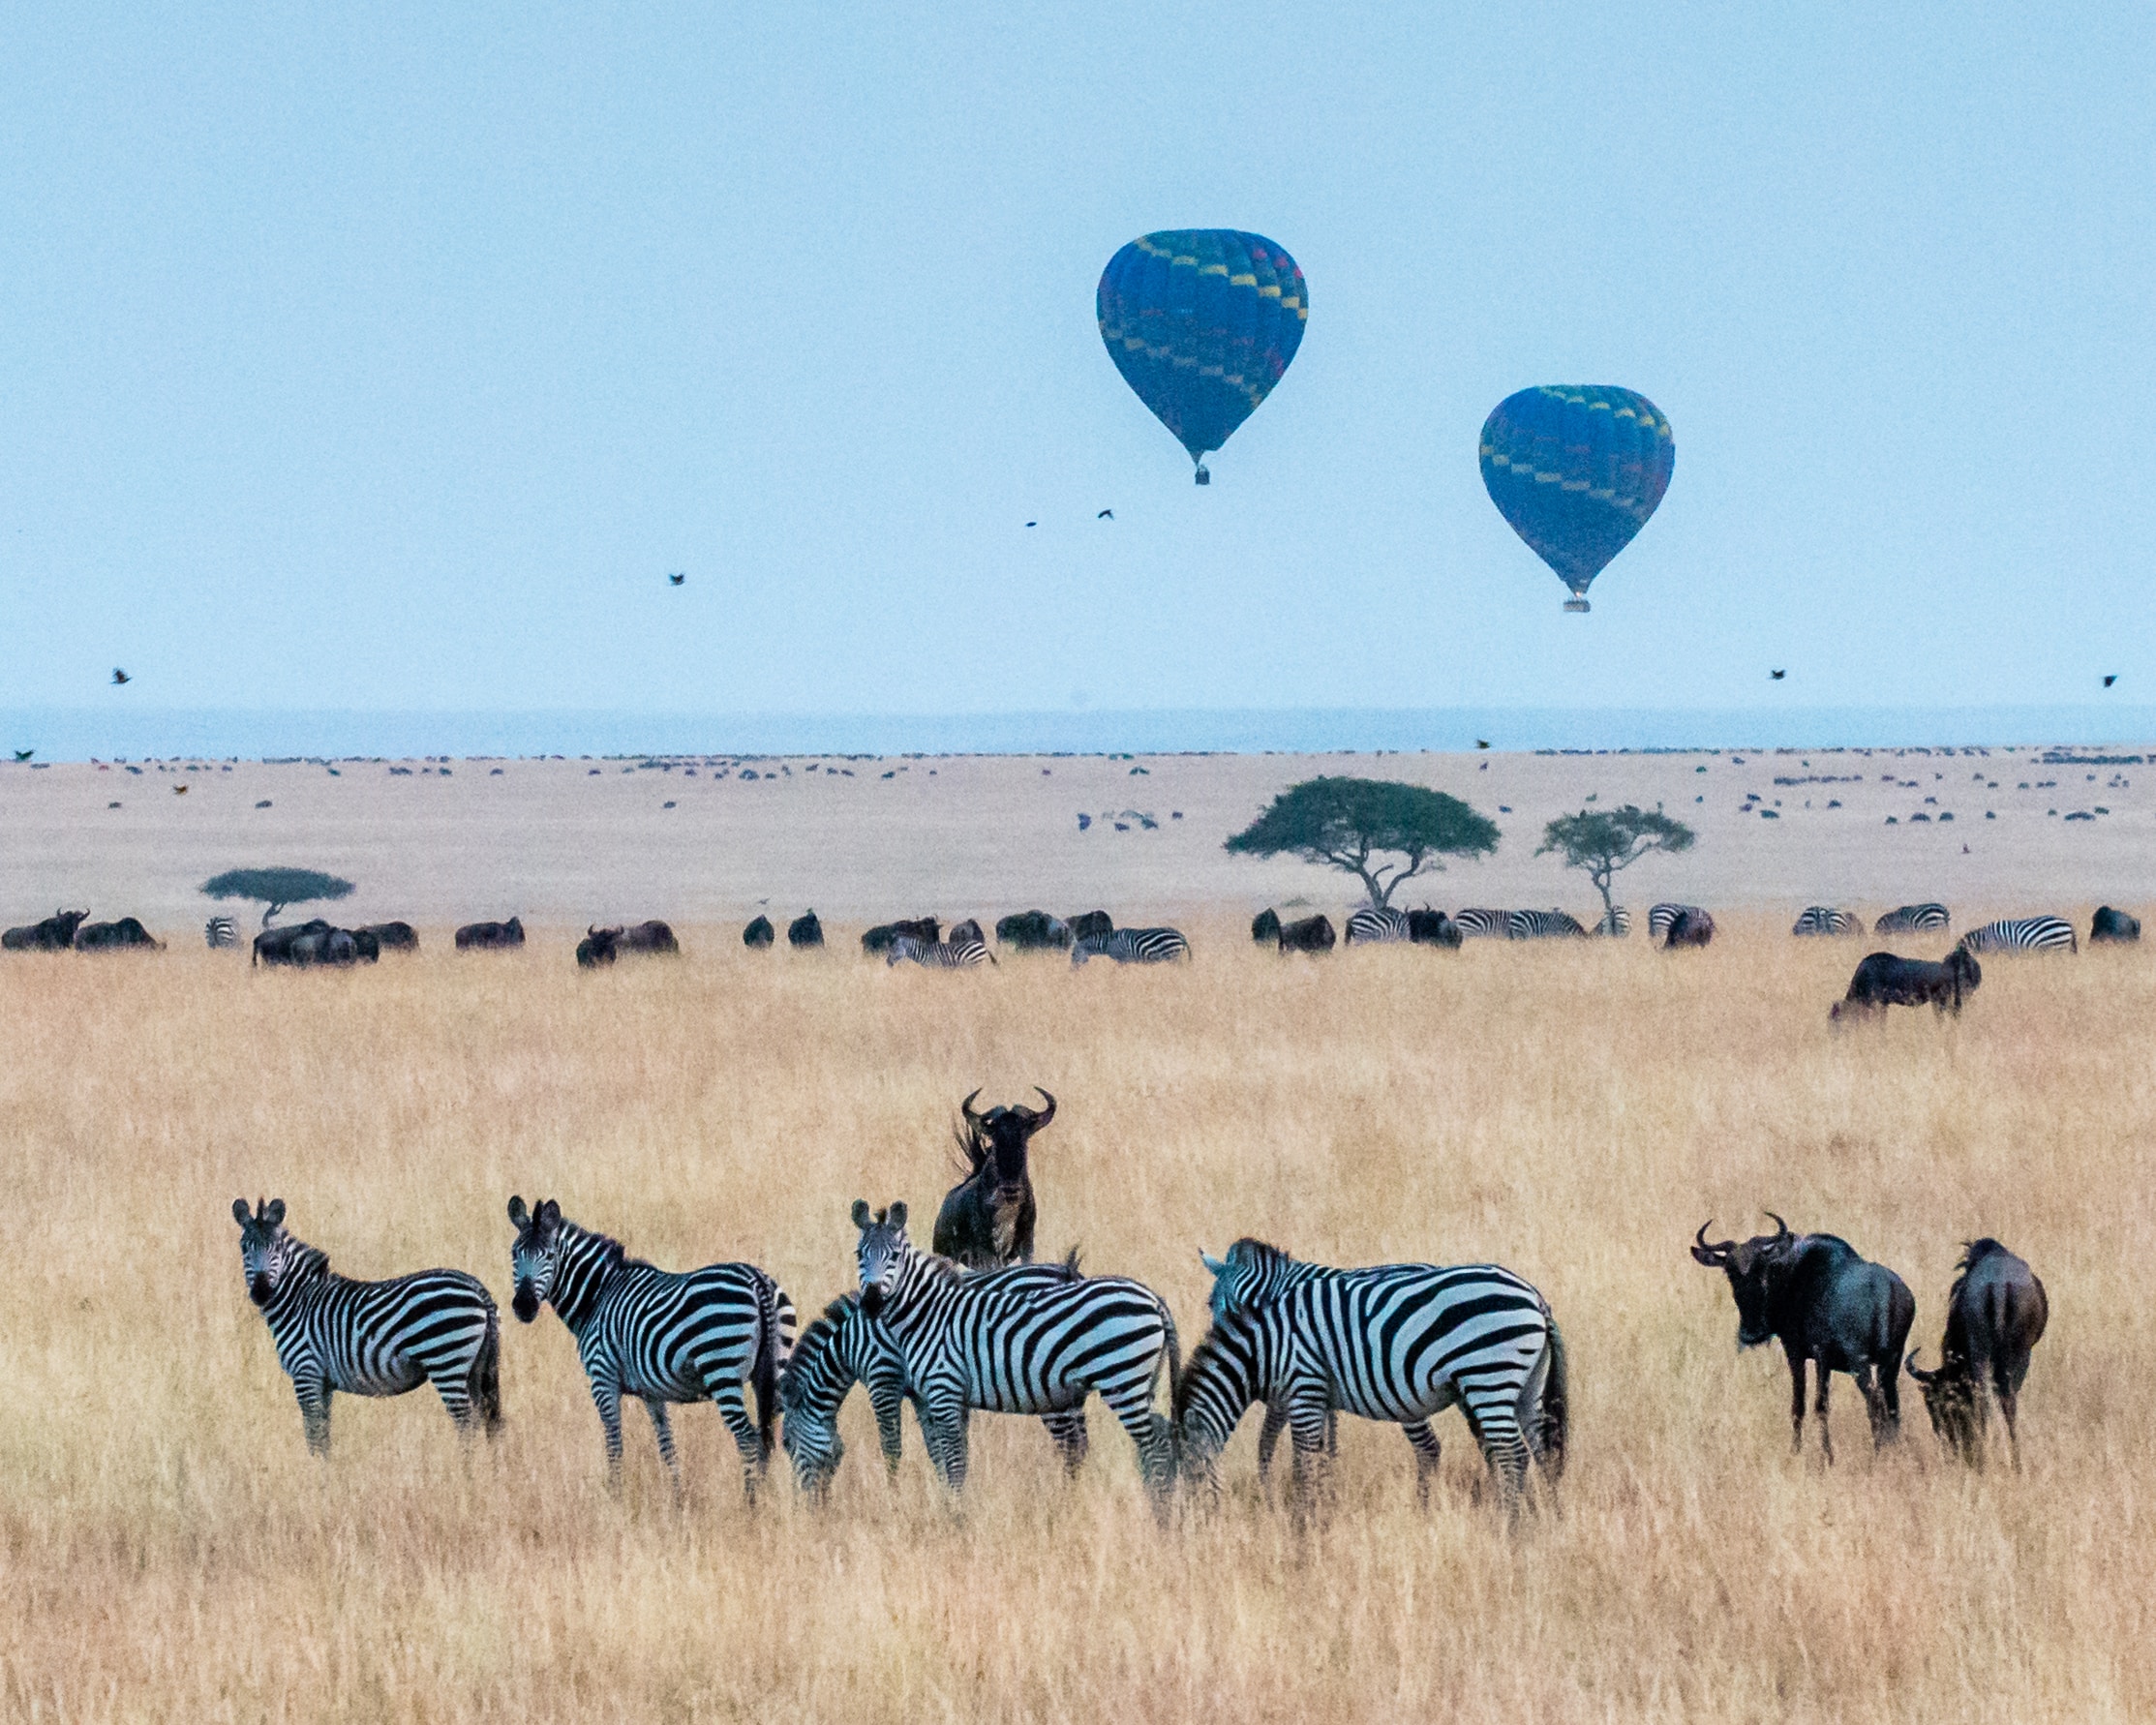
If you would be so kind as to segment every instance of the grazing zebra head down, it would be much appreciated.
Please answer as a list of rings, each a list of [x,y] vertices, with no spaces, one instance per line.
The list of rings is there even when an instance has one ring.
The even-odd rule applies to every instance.
[[[833,1302],[799,1337],[778,1386],[778,1404],[783,1416],[781,1442],[795,1469],[797,1483],[812,1499],[821,1498],[845,1455],[835,1418],[855,1381],[867,1385],[888,1460],[896,1462],[898,1438],[896,1424],[904,1388],[902,1360],[885,1331],[865,1319],[856,1296],[846,1295]]]
[[[1245,1310],[1267,1304],[1291,1288],[1321,1271],[1322,1266],[1300,1262],[1280,1249],[1254,1237],[1244,1236],[1230,1245],[1224,1258],[1217,1259],[1200,1250],[1201,1262],[1214,1278],[1208,1304],[1215,1319],[1232,1311]]]
[[[2078,953],[2078,938],[2072,924],[2060,916],[2040,916],[2031,918],[1999,920],[1968,931],[1958,944],[1970,953],[2007,953],[2061,950]]]
[[[1673,923],[1685,912],[1697,912],[1701,907],[1674,902],[1660,902],[1650,908],[1648,927],[1650,938],[1658,942],[1665,939]]]
[[[1407,941],[1410,934],[1408,914],[1397,909],[1365,907],[1351,913],[1346,922],[1346,940],[1349,945]]]
[[[950,940],[937,943],[925,942],[911,935],[898,935],[892,942],[886,954],[887,968],[910,961],[926,969],[955,970],[974,967],[995,961],[977,933],[962,936],[960,929],[954,929]]]
[[[1793,924],[1792,934],[1799,937],[1861,935],[1865,930],[1860,919],[1846,911],[1829,906],[1812,905],[1807,908]]]
[[[1567,937],[1586,938],[1587,929],[1563,910],[1553,909],[1548,911],[1514,911],[1508,915],[1506,932],[1511,940]]]
[[[1936,902],[1927,902],[1901,906],[1879,917],[1873,926],[1873,933],[1878,935],[1946,929],[1950,923],[1950,915],[1946,905]]]
[[[282,1228],[287,1207],[282,1199],[258,1200],[252,1216],[244,1199],[234,1199],[233,1214],[240,1226],[243,1271],[251,1302],[258,1308],[269,1306],[291,1270],[309,1250]]]

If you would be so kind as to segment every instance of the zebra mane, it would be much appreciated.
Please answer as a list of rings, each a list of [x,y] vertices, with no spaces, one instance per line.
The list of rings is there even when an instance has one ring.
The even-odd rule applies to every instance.
[[[1268,1242],[1253,1236],[1244,1236],[1233,1242],[1228,1250],[1228,1256],[1230,1260],[1240,1254],[1247,1257],[1256,1259],[1260,1265],[1283,1261],[1295,1262],[1294,1256]]]
[[[1254,1315],[1236,1311],[1215,1320],[1206,1334],[1187,1357],[1174,1383],[1171,1400],[1171,1417],[1177,1428],[1181,1428],[1193,1398],[1201,1382],[1222,1370],[1222,1362],[1236,1363],[1243,1359],[1248,1349],[1236,1344],[1246,1344],[1255,1328]]]
[[[648,1269],[655,1267],[647,1260],[630,1256],[623,1242],[612,1236],[575,1222],[563,1215],[560,1224],[561,1232],[565,1235],[573,1235],[597,1245],[609,1270],[625,1269]]]
[[[294,1258],[288,1275],[296,1281],[328,1276],[330,1272],[330,1257],[325,1250],[300,1240],[295,1236],[288,1236],[295,1249]]]

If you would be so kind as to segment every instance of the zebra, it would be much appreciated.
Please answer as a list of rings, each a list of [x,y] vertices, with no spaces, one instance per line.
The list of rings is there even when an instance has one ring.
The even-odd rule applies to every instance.
[[[1631,918],[1627,907],[1613,904],[1598,921],[1593,932],[1599,937],[1628,938],[1631,925]]]
[[[794,1467],[797,1483],[811,1499],[822,1498],[845,1452],[835,1427],[838,1411],[856,1381],[867,1389],[888,1474],[895,1479],[902,1457],[901,1410],[909,1395],[901,1353],[886,1328],[866,1316],[856,1294],[845,1294],[833,1302],[800,1334],[777,1390],[783,1415],[782,1444]],[[1081,1407],[1048,1412],[1042,1417],[1069,1474],[1080,1468],[1089,1450],[1084,1411]],[[975,1275],[997,1277],[999,1288],[1027,1284],[1044,1286],[1079,1280],[1076,1252],[1060,1264],[1021,1264]]]
[[[207,947],[212,950],[235,949],[240,944],[235,919],[221,915],[210,918],[205,924],[205,938]]]
[[[1452,920],[1464,937],[1483,937],[1509,938],[1512,913],[1502,910],[1482,908],[1469,908],[1461,910]]]
[[[1799,937],[1862,935],[1865,931],[1862,921],[1849,912],[1837,908],[1814,905],[1807,908],[1793,924],[1792,934]]]
[[[1957,945],[1973,953],[2061,950],[2079,953],[2075,928],[2063,918],[2048,915],[2029,918],[1998,920],[1966,932]]]
[[[928,942],[910,935],[897,935],[887,952],[887,968],[909,961],[927,969],[953,970],[976,967],[994,960],[981,938],[957,938],[941,942]]]
[[[1703,914],[1699,906],[1673,902],[1661,902],[1650,908],[1648,926],[1651,941],[1659,942],[1665,941],[1670,928],[1680,916],[1686,913]]]
[[[1199,1251],[1201,1262],[1214,1279],[1208,1306],[1214,1318],[1269,1304],[1287,1291],[1314,1280],[1342,1273],[1322,1265],[1297,1260],[1268,1243],[1247,1236],[1231,1244],[1224,1260]],[[1427,1420],[1403,1422],[1403,1430],[1416,1457],[1416,1488],[1418,1499],[1425,1503],[1440,1462],[1440,1444]],[[1268,1402],[1258,1440],[1259,1474],[1261,1486],[1268,1481],[1273,1453],[1289,1416],[1285,1404]],[[1328,1456],[1337,1453],[1337,1412],[1328,1408],[1325,1448]]]
[[[1948,929],[1950,923],[1950,914],[1946,905],[1936,902],[1927,902],[1902,906],[1879,917],[1874,923],[1872,933],[1880,935]]]
[[[1189,958],[1191,954],[1187,939],[1176,929],[1166,926],[1117,929],[1108,934],[1084,937],[1074,942],[1072,953],[1073,967],[1083,966],[1091,957],[1104,956],[1120,963],[1158,963]]]
[[[280,1365],[293,1382],[311,1453],[328,1454],[333,1393],[397,1396],[431,1381],[459,1430],[469,1434],[476,1422],[493,1438],[501,1424],[499,1313],[479,1281],[458,1270],[433,1269],[380,1282],[357,1281],[330,1272],[328,1254],[286,1232],[284,1200],[258,1201],[252,1214],[244,1197],[233,1201],[249,1298],[266,1318]]]
[[[621,1242],[566,1220],[552,1198],[528,1211],[522,1196],[511,1196],[507,1214],[518,1231],[511,1250],[515,1316],[528,1324],[549,1300],[573,1336],[604,1431],[610,1490],[620,1490],[623,1450],[620,1405],[624,1392],[645,1402],[663,1461],[679,1488],[679,1473],[667,1407],[670,1403],[714,1402],[740,1451],[750,1501],[773,1448],[771,1435],[777,1409],[776,1385],[793,1345],[795,1309],[774,1279],[753,1264],[721,1263],[674,1274],[628,1256]],[[756,1389],[759,1419],[751,1424],[743,1396],[744,1379]]]
[[[888,1332],[898,1350],[930,1460],[950,1489],[962,1490],[967,1472],[967,1420],[972,1409],[1039,1415],[1080,1409],[1088,1394],[1098,1392],[1133,1439],[1156,1512],[1165,1516],[1174,1467],[1173,1428],[1154,1407],[1154,1388],[1166,1364],[1171,1403],[1180,1382],[1179,1346],[1171,1311],[1153,1291],[1127,1278],[1079,1278],[1048,1286],[1001,1281],[1008,1272],[968,1277],[948,1261],[919,1253],[905,1234],[906,1206],[900,1201],[878,1213],[857,1199],[850,1214],[857,1228],[861,1309]]]
[[[1366,907],[1353,911],[1346,920],[1346,941],[1348,945],[1376,943],[1407,942],[1410,938],[1409,919],[1406,912],[1388,907]]]
[[[1221,1315],[1187,1365],[1174,1407],[1184,1473],[1218,1496],[1218,1455],[1252,1402],[1279,1403],[1288,1408],[1298,1497],[1321,1470],[1328,1416],[1335,1407],[1366,1418],[1407,1425],[1460,1403],[1504,1502],[1516,1513],[1533,1461],[1553,1488],[1564,1469],[1568,1422],[1564,1344],[1546,1302],[1529,1283],[1497,1265],[1439,1266],[1404,1264],[1325,1274],[1306,1280],[1263,1305]]]
[[[1561,910],[1547,911],[1514,911],[1508,914],[1506,931],[1510,940],[1520,940],[1558,937],[1586,937],[1588,931],[1576,920]]]

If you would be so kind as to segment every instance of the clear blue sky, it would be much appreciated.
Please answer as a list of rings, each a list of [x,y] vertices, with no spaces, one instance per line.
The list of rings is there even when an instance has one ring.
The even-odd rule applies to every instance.
[[[2149,699],[2156,387],[2156,30],[2147,8],[1083,7],[1047,23],[1007,6],[811,4],[696,23],[606,8],[16,8],[0,36],[0,704],[937,712],[1067,708],[2058,703],[2096,699],[2102,671]],[[1124,388],[1093,326],[1094,285],[1112,251],[1143,230],[1241,226],[1286,244],[1307,272],[1313,314],[1293,369],[1194,489],[1182,450]],[[1599,581],[1584,620],[1487,502],[1473,458],[1481,419],[1505,393],[1538,381],[1625,383],[1673,417],[1677,473],[1661,513]]]

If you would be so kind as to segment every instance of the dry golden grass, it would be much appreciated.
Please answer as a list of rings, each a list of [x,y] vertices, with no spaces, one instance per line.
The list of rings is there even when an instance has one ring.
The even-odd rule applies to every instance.
[[[1017,963],[962,978],[886,973],[845,954],[748,956],[725,930],[689,931],[690,958],[580,976],[558,941],[509,958],[425,956],[350,975],[253,975],[229,955],[175,952],[136,961],[10,956],[0,975],[10,1049],[0,1095],[12,1223],[0,1320],[0,1710],[13,1718],[1474,1719],[2095,1719],[2155,1716],[2152,1397],[2150,965],[2132,953],[1996,961],[1959,1024],[1914,1013],[1837,1038],[1824,1019],[1863,944],[1791,942],[1780,921],[1738,924],[1707,954],[1668,956],[1629,944],[1270,959],[1229,923],[1197,927],[1199,962],[1172,973]],[[950,1179],[949,1116],[967,1089],[1012,1098],[1038,1081],[1063,1102],[1036,1155],[1043,1244],[1158,1286],[1197,1342],[1205,1284],[1196,1254],[1249,1230],[1323,1259],[1500,1259],[1546,1290],[1571,1345],[1575,1444],[1562,1510],[1510,1531],[1479,1492],[1473,1444],[1449,1414],[1444,1489],[1420,1514],[1398,1436],[1350,1421],[1333,1513],[1301,1534],[1257,1493],[1249,1429],[1230,1451],[1222,1513],[1155,1528],[1123,1436],[1096,1409],[1092,1464],[1068,1489],[1035,1422],[978,1420],[975,1487],[956,1508],[931,1485],[911,1422],[905,1476],[888,1489],[860,1397],[846,1410],[852,1452],[828,1509],[809,1512],[782,1477],[752,1513],[715,1413],[683,1414],[686,1500],[670,1500],[643,1417],[630,1411],[627,1493],[607,1498],[598,1431],[568,1337],[552,1314],[504,1333],[505,1435],[463,1448],[432,1396],[337,1403],[334,1456],[314,1462],[265,1328],[243,1295],[230,1198],[284,1195],[294,1229],[356,1276],[447,1263],[479,1272],[507,1309],[507,1195],[549,1195],[664,1264],[748,1256],[776,1273],[806,1316],[851,1282],[849,1200],[906,1197],[925,1222]],[[1912,1392],[1904,1444],[1874,1461],[1847,1380],[1836,1392],[1840,1465],[1790,1457],[1779,1356],[1736,1353],[1725,1285],[1685,1256],[1693,1226],[1753,1225],[1762,1204],[1840,1233],[1905,1275],[1932,1347],[1959,1239],[1996,1231],[2046,1277],[2054,1312],[2023,1402],[2026,1472],[1973,1475],[1941,1461]]]

